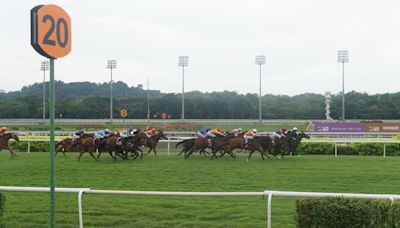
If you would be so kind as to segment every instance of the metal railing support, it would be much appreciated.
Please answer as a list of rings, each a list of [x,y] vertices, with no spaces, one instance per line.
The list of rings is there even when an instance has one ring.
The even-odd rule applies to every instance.
[[[268,207],[267,205],[268,209],[267,207],[268,214],[267,221],[267,224],[268,222],[267,227],[270,228],[272,227],[272,192],[268,192]]]
[[[79,227],[82,228],[83,228],[83,217],[82,202],[82,196],[85,191],[84,189],[83,189],[79,191],[78,196],[78,204],[79,220]]]

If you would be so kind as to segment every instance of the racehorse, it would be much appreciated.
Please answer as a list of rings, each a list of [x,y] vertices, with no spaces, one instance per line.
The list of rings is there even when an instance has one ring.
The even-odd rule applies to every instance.
[[[310,136],[306,134],[303,131],[297,135],[295,140],[293,141],[292,142],[290,146],[290,151],[292,154],[293,155],[297,155],[297,149],[302,139],[305,138],[310,139]]]
[[[186,153],[185,154],[185,159],[189,158],[189,157],[192,153],[197,151],[200,150],[204,150],[208,148],[210,148],[213,152],[214,153],[219,150],[221,149],[225,150],[224,146],[228,144],[230,139],[234,137],[236,137],[232,134],[228,134],[228,135],[221,137],[219,137],[215,138],[210,146],[208,142],[209,139],[200,137],[196,138],[194,145],[190,151]],[[229,153],[230,156],[234,158],[236,158],[236,157],[233,153]]]
[[[121,145],[118,145],[117,141],[119,137],[119,136],[115,135],[107,138],[105,146],[106,151],[108,151],[113,160],[116,160],[118,154],[122,159],[127,160],[128,158],[128,153],[130,152],[132,153],[134,157],[133,159],[137,158],[140,154],[140,158],[142,158],[143,154],[139,147],[144,141],[144,134],[141,132],[134,136],[130,136],[126,138],[122,141]],[[112,155],[112,152],[115,152],[115,156]],[[101,152],[99,152],[98,159],[101,154]]]
[[[97,158],[94,156],[93,152],[97,150],[95,149],[97,148],[98,151],[105,151],[105,145],[107,138],[102,138],[98,143],[96,148],[94,144],[94,136],[93,136],[80,140],[77,145],[79,146],[80,150],[80,155],[79,155],[77,160],[80,161],[80,159],[84,152],[88,152],[97,162]]]
[[[297,148],[303,138],[310,138],[308,135],[303,132],[297,134],[297,132],[293,131],[289,131],[286,137],[280,138],[275,140],[274,147],[274,152],[273,152],[275,156],[279,154],[283,157],[284,153],[280,151],[282,150],[280,149],[284,149],[288,151],[288,154],[293,154],[291,155],[297,154]]]
[[[226,153],[233,153],[233,150],[238,149],[245,150],[249,151],[249,154],[247,160],[248,161],[254,152],[257,151],[259,152],[263,160],[264,160],[264,155],[268,157],[269,159],[268,154],[264,153],[267,149],[270,153],[271,151],[272,143],[272,139],[268,136],[255,136],[252,142],[245,145],[245,143],[244,139],[239,137],[235,137],[229,140],[229,144],[226,146],[227,148],[223,153],[222,151],[221,158]],[[214,154],[212,158],[216,156]]]
[[[146,138],[145,141],[144,145],[150,148],[146,155],[150,153],[153,149],[155,156],[156,154],[156,148],[158,143],[161,138],[164,139],[168,139],[160,129],[155,135]]]
[[[196,138],[189,138],[191,139],[187,139],[180,141],[182,142],[179,142],[175,145],[175,149],[176,148],[180,145],[182,144],[182,148],[181,152],[176,155],[179,156],[183,153],[185,153],[185,154],[191,150],[193,148]]]
[[[83,134],[80,138],[76,139],[70,138],[66,138],[57,143],[55,148],[56,154],[54,155],[57,155],[59,151],[58,150],[60,145],[61,151],[65,157],[65,151],[74,151],[73,149],[77,147],[81,140],[89,137],[93,137],[93,134]]]
[[[17,140],[15,141],[19,142],[19,138],[17,133],[6,133],[1,136],[0,137],[0,149],[5,149],[9,151],[11,155],[12,158],[17,156],[12,150],[9,146],[8,143],[9,140],[12,139]]]

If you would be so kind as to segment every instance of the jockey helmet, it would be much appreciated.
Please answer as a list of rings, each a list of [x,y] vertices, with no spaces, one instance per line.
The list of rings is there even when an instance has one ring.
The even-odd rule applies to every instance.
[[[2,127],[1,130],[2,132],[7,131],[7,128],[6,127]]]
[[[109,132],[109,129],[104,129],[104,132],[107,133]]]
[[[257,129],[255,129],[251,130],[255,133],[257,133]]]
[[[223,132],[224,131],[220,128],[215,129],[219,132]]]
[[[297,127],[294,127],[293,126],[292,131],[297,131],[298,130]]]
[[[242,129],[243,128],[238,128],[238,132],[239,130],[241,133]]]

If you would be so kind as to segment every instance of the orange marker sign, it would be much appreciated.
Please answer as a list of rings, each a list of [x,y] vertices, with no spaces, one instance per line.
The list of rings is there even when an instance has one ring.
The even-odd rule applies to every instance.
[[[121,109],[120,111],[120,115],[122,118],[126,118],[128,115],[128,110],[126,109]]]
[[[69,16],[63,9],[58,6],[54,5],[40,5],[35,7],[31,11],[31,44],[36,51],[40,54],[48,58],[60,58],[65,56],[69,54],[71,50],[71,20]]]

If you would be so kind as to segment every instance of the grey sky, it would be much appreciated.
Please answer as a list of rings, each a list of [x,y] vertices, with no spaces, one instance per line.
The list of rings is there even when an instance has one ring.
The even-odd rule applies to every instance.
[[[185,90],[215,91],[234,90],[242,93],[258,91],[257,68],[254,63],[255,56],[261,54],[267,57],[267,65],[263,67],[263,93],[284,94],[291,95],[308,92],[323,93],[328,90],[336,93],[341,90],[341,67],[337,60],[337,49],[349,49],[350,63],[346,65],[346,89],[372,93],[399,92],[400,56],[400,1],[334,0],[277,0],[273,1],[261,0],[236,1],[228,0],[209,0],[195,1],[191,0],[93,1],[33,1],[23,0],[2,2],[0,50],[0,90],[19,90],[22,86],[42,81],[42,75],[39,70],[42,57],[30,47],[30,9],[37,4],[56,4],[62,7],[70,14],[72,21],[72,51],[69,56],[56,61],[56,79],[68,82],[81,81],[103,82],[109,80],[109,73],[106,69],[106,59],[118,59],[118,68],[115,72],[115,80],[121,80],[131,85],[146,84],[146,77],[150,78],[150,88],[170,92],[181,92],[181,71],[177,65],[178,55],[190,55],[190,64],[186,71]]]

